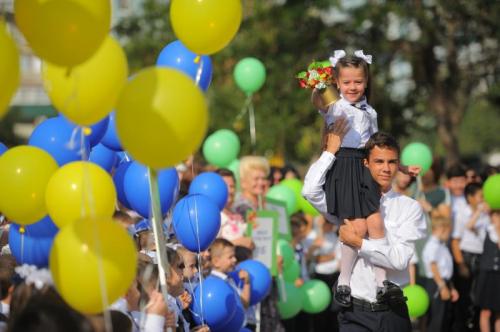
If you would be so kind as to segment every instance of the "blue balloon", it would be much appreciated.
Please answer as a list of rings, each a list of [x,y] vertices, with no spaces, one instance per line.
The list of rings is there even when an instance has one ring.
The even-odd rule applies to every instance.
[[[216,204],[209,198],[200,194],[190,194],[179,201],[174,208],[173,217],[173,225],[174,231],[178,239],[184,247],[193,252],[198,252],[206,250],[217,236],[220,228],[220,211]]]
[[[240,331],[243,326],[245,319],[245,310],[238,295],[234,292],[236,297],[235,302],[236,300],[236,305],[235,312],[233,316],[226,324],[219,328],[215,326],[212,330],[215,332],[229,332]]]
[[[48,152],[55,159],[59,166],[61,166],[73,161],[86,160],[85,156],[88,157],[90,150],[90,146],[88,140],[84,140],[82,142],[80,129],[61,117],[55,117],[46,120],[39,124],[34,130],[29,139],[29,145],[38,147]]]
[[[115,112],[111,112],[109,116],[108,124],[107,129],[105,133],[100,142],[101,143],[110,149],[116,151],[122,151],[123,149],[119,140],[116,129],[115,116]]]
[[[12,224],[9,229],[9,246],[14,257],[19,264],[32,264],[41,267],[48,267],[50,250],[52,246],[53,240],[58,231],[57,227],[53,223],[50,218],[47,216],[34,224],[25,226],[24,225],[25,230],[24,234],[20,234],[20,225]]]
[[[200,64],[200,63],[195,62],[197,55],[191,51],[178,40],[174,41],[165,46],[159,55],[156,62],[157,66],[169,67],[177,69],[188,75],[196,81],[197,74]],[[201,74],[199,80],[198,85],[203,91],[207,90],[211,82],[212,76],[212,62],[209,56],[203,55],[200,60],[201,62]]]
[[[130,202],[127,200],[124,188],[124,181],[126,173],[129,167],[131,166],[132,162],[124,162],[117,167],[113,175],[113,182],[114,182],[117,193],[117,197],[119,202],[128,209],[132,209]]]
[[[7,146],[0,142],[0,156],[6,151],[8,150]]]
[[[269,269],[262,263],[258,261],[254,260],[246,260],[237,265],[235,272],[230,275],[235,281],[236,285],[240,285],[241,281],[238,277],[238,273],[241,269],[247,271],[250,277],[250,289],[251,287],[250,305],[254,305],[258,303],[264,299],[268,294],[271,288],[272,278]]]
[[[100,166],[109,173],[115,164],[117,157],[116,152],[107,148],[107,147],[101,144],[97,144],[99,145],[94,146],[91,151],[89,157],[89,161],[90,161]]]
[[[124,180],[124,190],[127,200],[130,204],[132,209],[134,210],[142,216],[146,218],[151,216],[151,201],[149,191],[149,179],[147,167],[135,161],[129,166],[126,172]],[[170,208],[174,200],[174,198],[178,190],[178,183],[179,181],[177,172],[175,168],[169,168],[159,171],[158,176],[158,186],[160,198],[160,202],[162,214],[166,214]]]
[[[213,172],[204,172],[195,177],[192,182],[189,188],[189,194],[202,194],[206,196],[211,198],[216,203],[220,210],[223,210],[227,202],[228,194],[228,188],[222,177],[218,174]]]
[[[238,331],[240,332],[253,332],[251,330],[245,327],[243,327],[243,328]]]
[[[105,117],[105,118],[98,122],[88,127],[89,129],[90,127],[90,134],[85,138],[89,141],[90,147],[94,147],[95,146],[100,142],[106,132],[108,126],[109,120],[108,116]],[[78,125],[65,118],[62,114],[58,116],[64,119],[73,126],[78,126]]]
[[[211,329],[219,328],[229,323],[235,314],[237,305],[235,293],[231,286],[227,282],[220,278],[213,276],[209,276],[202,281],[202,284],[197,286],[194,290],[193,300],[191,304],[191,308],[194,312],[194,318],[198,325],[205,323],[208,324]],[[205,322],[201,322],[201,317],[204,317]]]

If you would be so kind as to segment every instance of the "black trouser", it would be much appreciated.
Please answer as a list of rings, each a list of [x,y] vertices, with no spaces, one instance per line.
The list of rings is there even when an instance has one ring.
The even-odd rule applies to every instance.
[[[461,332],[462,331],[479,331],[478,323],[479,311],[474,306],[472,299],[473,284],[477,276],[479,255],[462,251],[464,262],[467,266],[471,275],[467,278],[460,276],[458,266],[454,265],[454,271],[453,282],[460,296],[458,301],[452,305],[455,319],[453,322],[453,331]]]
[[[386,311],[379,311],[375,312],[358,310],[355,306],[344,310],[338,315],[339,323],[339,332],[364,332],[368,331],[373,332],[411,332],[412,328],[408,313],[408,309],[405,302],[399,302],[390,305],[390,309]]]
[[[426,314],[427,324],[427,332],[442,332],[451,331],[451,324],[449,323],[453,321],[452,304],[450,300],[446,301],[441,300],[440,293],[438,287],[433,279],[425,279],[425,289],[426,289],[430,299],[430,306]]]

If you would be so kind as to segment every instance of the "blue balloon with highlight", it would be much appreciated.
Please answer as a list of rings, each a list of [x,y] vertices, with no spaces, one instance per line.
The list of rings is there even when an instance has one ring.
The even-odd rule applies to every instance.
[[[195,82],[198,72],[200,64],[201,66],[201,71],[198,85],[203,91],[207,90],[211,82],[212,76],[212,62],[209,56],[205,55],[201,56],[199,60],[201,62],[196,62],[197,55],[191,51],[178,40],[170,43],[162,49],[157,59],[156,65],[162,67],[168,67],[180,70],[191,77]]]
[[[19,264],[30,264],[35,265],[38,267],[48,267],[50,250],[52,246],[53,240],[58,231],[58,229],[49,217],[47,216],[35,223],[30,225],[24,226],[24,234],[21,234],[20,229],[21,226],[16,224],[11,224],[9,231],[9,246],[14,257]]]
[[[90,145],[88,140],[82,139],[80,129],[61,117],[54,117],[41,122],[34,130],[29,139],[29,145],[38,147],[46,151],[55,159],[60,167],[70,162],[76,161],[87,160],[90,150]]]
[[[135,161],[133,161],[127,170],[124,179],[124,189],[125,195],[133,210],[134,210],[142,216],[146,218],[151,217],[151,201],[149,189],[149,177],[147,167]],[[169,168],[158,171],[158,185],[160,200],[161,211],[163,215],[167,213],[171,206],[177,193],[179,180],[177,172],[175,168]]]
[[[189,194],[202,194],[208,197],[214,201],[222,212],[227,202],[228,194],[228,189],[227,185],[223,179],[219,174],[212,172],[204,172],[195,177],[192,182],[189,188]]]
[[[179,242],[190,251],[195,252],[200,252],[206,250],[215,239],[220,229],[220,211],[216,204],[209,198],[200,194],[189,195],[181,199],[175,206],[173,214],[173,228]]]
[[[195,312],[194,318],[198,325],[205,323],[212,329],[222,328],[225,325],[229,323],[235,314],[237,305],[235,293],[229,284],[221,278],[213,276],[209,276],[204,279],[201,286],[199,285],[194,289],[193,300],[191,304],[191,309]],[[201,322],[201,317],[204,317],[205,322]]]
[[[245,260],[238,264],[234,272],[230,274],[230,275],[238,286],[242,284],[238,276],[238,272],[241,270],[247,271],[250,277],[250,288],[251,292],[250,299],[250,305],[254,305],[262,301],[268,294],[271,288],[272,278],[268,268],[262,263],[256,260]]]
[[[130,161],[131,162],[126,162],[119,164],[115,171],[113,175],[113,181],[116,189],[118,201],[124,206],[128,209],[132,209],[130,202],[127,200],[124,187],[124,182],[126,173],[128,168],[131,166],[132,162]]]

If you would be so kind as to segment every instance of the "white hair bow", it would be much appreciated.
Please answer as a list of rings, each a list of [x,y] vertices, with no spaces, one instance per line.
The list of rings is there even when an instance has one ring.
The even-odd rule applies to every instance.
[[[338,61],[342,58],[346,56],[346,52],[343,50],[335,50],[334,53],[334,55],[329,58],[330,62],[331,63],[333,67],[335,67]]]
[[[363,51],[364,50],[356,50],[354,53],[355,56],[360,58],[364,60],[366,63],[371,64],[372,62],[372,55],[365,55]]]
[[[53,285],[53,282],[51,274],[49,270],[44,268],[39,269],[34,265],[22,264],[24,265],[19,266],[15,268],[16,273],[22,278],[27,285],[32,285],[39,290],[43,288],[43,286],[48,285]]]

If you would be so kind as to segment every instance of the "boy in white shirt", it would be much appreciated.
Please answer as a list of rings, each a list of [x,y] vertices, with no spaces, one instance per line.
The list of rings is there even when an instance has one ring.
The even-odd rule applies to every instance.
[[[426,279],[425,286],[430,298],[430,307],[427,313],[427,327],[429,332],[434,332],[447,331],[451,328],[450,321],[452,313],[451,302],[455,302],[459,299],[459,294],[450,282],[453,274],[453,261],[451,253],[446,244],[449,239],[451,231],[451,222],[448,218],[438,217],[432,219],[432,234],[429,238],[422,253]]]

